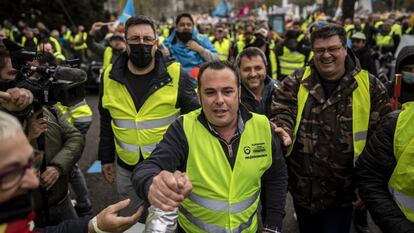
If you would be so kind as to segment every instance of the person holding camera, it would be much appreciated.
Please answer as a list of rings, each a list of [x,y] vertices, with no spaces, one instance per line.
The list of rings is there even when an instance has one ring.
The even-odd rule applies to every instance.
[[[18,88],[11,85],[11,81],[15,79],[16,71],[12,66],[10,55],[7,49],[3,48],[0,48],[0,110],[8,112],[12,114],[20,119],[24,116],[27,115],[27,111],[32,110],[28,107],[33,103],[33,94],[29,90],[22,88]]]
[[[81,233],[112,232],[122,232],[126,230],[136,223],[144,208],[141,208],[131,216],[125,217],[121,217],[117,216],[117,212],[129,204],[130,200],[124,200],[109,206],[97,214],[94,218],[86,217],[64,221],[57,225],[43,228],[37,228],[38,226],[32,224],[35,215],[35,211],[33,211],[30,191],[36,189],[39,185],[39,176],[37,172],[40,166],[43,154],[33,149],[25,135],[21,126],[17,120],[12,116],[4,112],[0,111],[0,150],[0,228],[2,232],[51,233]]]
[[[41,183],[41,187],[33,191],[34,198],[37,211],[36,224],[40,226],[55,225],[63,220],[68,219],[76,218],[77,215],[68,196],[68,173],[79,159],[84,145],[84,139],[80,132],[72,125],[67,122],[60,111],[52,106],[41,106],[34,114],[29,110],[23,120],[27,123],[27,135],[29,140],[33,145],[36,148],[44,144],[45,155],[39,176]],[[1,76],[2,81],[15,81],[17,72],[12,67],[10,55],[5,51],[0,59],[7,62],[7,69],[11,69],[14,72],[9,72]],[[43,56],[43,59],[47,59],[51,56]],[[44,132],[44,140],[40,138]],[[34,79],[38,74],[34,73],[33,75]],[[44,143],[39,142],[44,141]]]

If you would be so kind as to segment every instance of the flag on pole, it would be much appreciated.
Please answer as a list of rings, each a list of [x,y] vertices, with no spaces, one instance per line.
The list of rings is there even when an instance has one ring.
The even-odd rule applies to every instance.
[[[120,15],[117,21],[122,22],[120,23],[125,23],[129,17],[135,16],[134,0],[127,0],[127,3],[126,3],[121,16]]]
[[[227,0],[222,0],[218,5],[216,9],[212,11],[212,16],[228,16],[232,10],[232,5],[231,3],[226,1]]]

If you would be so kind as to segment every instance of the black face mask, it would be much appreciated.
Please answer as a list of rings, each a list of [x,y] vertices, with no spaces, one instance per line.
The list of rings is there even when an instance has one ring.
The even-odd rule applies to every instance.
[[[15,220],[27,217],[31,212],[33,208],[32,201],[31,192],[27,192],[27,193],[20,195],[9,200],[4,203],[0,204],[0,223],[5,223],[9,221]]]
[[[129,58],[134,65],[139,68],[144,68],[148,66],[151,62],[153,58],[151,51],[153,46],[153,45],[136,44],[130,44],[130,51]]]
[[[184,43],[186,43],[192,39],[192,32],[180,32],[176,31],[176,36],[177,34],[178,39]]]

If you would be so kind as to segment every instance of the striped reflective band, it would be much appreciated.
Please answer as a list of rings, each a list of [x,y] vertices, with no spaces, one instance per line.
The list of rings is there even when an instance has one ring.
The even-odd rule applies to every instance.
[[[118,145],[123,149],[130,152],[134,153],[138,153],[139,151],[139,146],[135,144],[132,144],[126,143],[118,139],[116,139]],[[142,152],[143,154],[152,152],[155,148],[157,144],[158,143],[152,143],[154,144],[143,145],[142,148]]]
[[[115,125],[120,128],[131,129],[148,129],[157,128],[171,124],[179,115],[178,113],[174,115],[169,117],[155,120],[151,120],[138,122],[131,120],[125,120],[115,119],[113,120]]]
[[[84,100],[82,100],[82,101],[74,105],[69,107],[69,111],[70,109],[71,111],[77,108],[78,107],[85,105],[87,105],[86,101]]]
[[[357,131],[354,135],[354,139],[355,143],[357,141],[363,140],[366,140],[367,135],[367,131],[359,131],[358,133]]]
[[[391,187],[389,187],[389,189],[391,193],[394,197],[395,201],[400,205],[408,209],[413,212],[414,212],[414,198],[403,193],[398,191],[399,190],[394,189]]]
[[[228,201],[221,201],[209,199],[198,195],[194,193],[192,193],[188,198],[193,202],[208,209],[215,211],[224,212],[228,212],[229,210],[229,205]],[[237,203],[231,204],[230,209],[231,207],[231,213],[234,214],[242,211],[247,209],[248,208],[256,201],[261,191],[257,191],[254,195],[247,199],[243,201]]]
[[[304,64],[304,61],[302,60],[291,60],[281,57],[279,57],[279,60],[283,62],[289,63]]]
[[[248,228],[249,228],[253,221],[254,216],[256,215],[256,211],[254,212],[247,222],[243,223],[237,227],[231,230],[212,224],[204,222],[201,220],[195,217],[187,210],[182,206],[181,207],[180,205],[179,210],[188,220],[194,224],[199,228],[207,232],[222,233],[239,233]]]
[[[137,153],[139,152],[139,146],[134,144],[130,144],[120,141],[122,140],[116,139],[118,145],[123,149],[130,152]]]
[[[293,70],[294,71],[298,69],[299,69],[301,68],[289,67],[285,66],[281,66],[281,69],[289,70]]]
[[[92,121],[92,117],[90,116],[85,116],[81,117],[73,117],[73,121],[76,122],[85,123],[83,122],[88,122]]]
[[[142,152],[143,154],[147,153],[151,153],[155,148],[157,144],[158,143],[152,143],[154,144],[150,144],[142,146]]]

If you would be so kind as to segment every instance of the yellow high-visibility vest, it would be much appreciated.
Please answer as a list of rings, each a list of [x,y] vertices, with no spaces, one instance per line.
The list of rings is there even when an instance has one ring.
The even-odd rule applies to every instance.
[[[251,119],[245,122],[245,126],[241,136],[235,163],[232,169],[218,139],[209,132],[197,119],[202,109],[199,109],[183,116],[183,128],[189,145],[186,172],[193,186],[191,195],[185,199],[179,209],[179,224],[186,232],[197,233],[227,232],[231,233],[242,232],[257,232],[257,211],[261,187],[261,178],[264,173],[272,164],[272,131],[269,121],[264,115],[254,114]]]
[[[352,122],[353,138],[354,158],[354,162],[362,152],[365,146],[369,126],[370,112],[371,107],[370,94],[369,73],[365,70],[361,70],[358,74],[353,77],[357,80],[358,87],[353,91],[352,98],[352,115],[353,120]],[[288,149],[287,155],[285,156],[290,156],[297,136],[297,132],[299,128],[304,108],[308,98],[309,92],[303,84],[300,85],[297,97],[297,111],[296,122],[294,130],[294,135],[293,142]],[[304,80],[311,75],[311,67],[306,67],[302,80]]]
[[[395,201],[408,220],[414,223],[414,129],[413,125],[414,115],[414,102],[407,102],[402,105],[402,110],[398,117],[394,138],[394,147],[393,149],[397,164],[388,183],[390,192],[394,198]]]
[[[135,165],[139,162],[140,154],[146,159],[155,148],[156,144],[160,142],[169,125],[179,116],[180,110],[176,106],[180,73],[180,63],[174,62],[167,67],[167,71],[171,78],[170,83],[164,85],[149,96],[137,113],[134,102],[125,85],[122,84],[110,78],[109,74],[112,68],[112,63],[104,70],[104,83],[102,101],[102,106],[110,112],[112,119],[111,124],[114,136],[116,151],[120,159],[125,163],[129,165]]]

